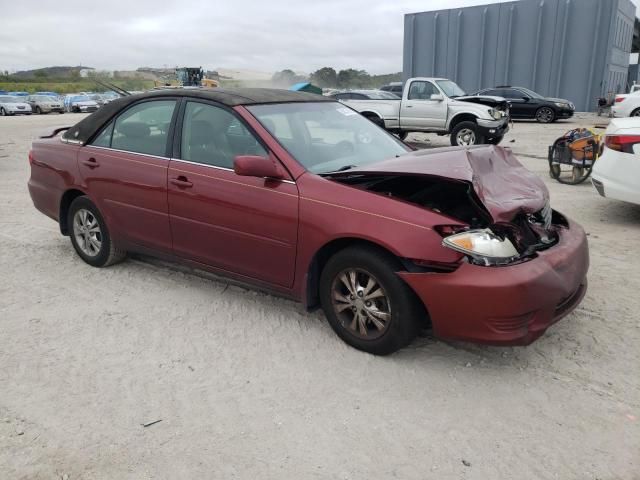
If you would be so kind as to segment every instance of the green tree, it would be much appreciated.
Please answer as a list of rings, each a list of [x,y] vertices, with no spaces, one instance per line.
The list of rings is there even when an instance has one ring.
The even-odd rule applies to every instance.
[[[338,77],[337,73],[335,69],[331,67],[324,67],[314,72],[310,76],[310,82],[318,86],[323,87],[334,88],[338,86]]]
[[[356,70],[352,68],[340,70],[337,75],[337,83],[340,88],[364,88],[370,86],[370,82],[371,78],[367,72],[363,70]]]

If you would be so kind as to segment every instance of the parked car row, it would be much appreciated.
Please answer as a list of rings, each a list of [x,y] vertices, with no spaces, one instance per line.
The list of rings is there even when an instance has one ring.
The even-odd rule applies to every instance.
[[[31,94],[24,92],[9,92],[5,94],[0,91],[0,116],[14,115],[45,114],[55,112],[62,114],[66,112],[75,113],[90,113],[96,111],[102,106],[107,104],[120,96],[113,92],[101,93],[83,92],[61,96],[55,92],[44,91]]]

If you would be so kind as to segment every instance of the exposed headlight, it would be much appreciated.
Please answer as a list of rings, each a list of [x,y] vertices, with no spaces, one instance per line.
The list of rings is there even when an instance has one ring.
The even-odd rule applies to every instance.
[[[496,265],[505,264],[515,259],[519,256],[518,252],[510,240],[506,238],[503,239],[497,236],[489,229],[471,230],[446,237],[443,241],[443,245],[459,252],[463,253],[482,265]]]
[[[493,119],[498,120],[502,118],[502,114],[499,110],[492,108],[488,110],[489,115],[493,118]]]
[[[559,102],[555,102],[555,105],[561,108],[569,108],[571,104]]]

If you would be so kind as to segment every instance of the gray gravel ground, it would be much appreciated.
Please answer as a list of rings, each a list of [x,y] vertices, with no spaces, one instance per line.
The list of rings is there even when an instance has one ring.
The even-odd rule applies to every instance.
[[[494,348],[422,338],[396,355],[380,359],[347,347],[332,332],[320,313],[307,314],[296,303],[224,283],[206,274],[143,258],[101,270],[88,267],[72,251],[69,240],[59,234],[56,224],[33,209],[26,186],[29,173],[27,153],[31,139],[46,128],[79,120],[81,115],[0,118],[0,479],[247,479],[325,478],[330,479],[640,479],[640,272],[640,207],[597,197],[590,184],[566,187],[549,179],[544,158],[551,140],[576,124],[592,125],[597,118],[583,113],[574,121],[545,126],[518,122],[504,141],[549,185],[554,206],[584,225],[589,234],[592,256],[589,291],[581,307],[527,348]],[[411,140],[447,145],[447,138],[415,134]],[[163,420],[145,428],[142,424]]]

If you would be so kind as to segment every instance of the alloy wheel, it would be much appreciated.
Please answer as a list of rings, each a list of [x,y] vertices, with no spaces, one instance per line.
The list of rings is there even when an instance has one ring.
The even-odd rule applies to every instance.
[[[331,300],[336,315],[344,328],[353,335],[362,339],[371,340],[381,337],[388,330],[392,317],[390,300],[385,290],[378,280],[370,273],[362,269],[349,268],[342,271],[334,278],[331,290]]]
[[[80,209],[74,214],[73,225],[73,231],[76,242],[81,251],[86,255],[90,257],[95,257],[100,253],[102,246],[102,234],[98,220],[88,209]]]
[[[544,107],[540,109],[539,109],[537,113],[536,114],[536,119],[541,123],[550,123],[554,118],[554,112],[550,108]]]
[[[476,144],[476,136],[475,132],[471,129],[467,128],[463,128],[457,133],[456,138],[457,144],[460,146],[470,146]]]

